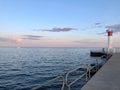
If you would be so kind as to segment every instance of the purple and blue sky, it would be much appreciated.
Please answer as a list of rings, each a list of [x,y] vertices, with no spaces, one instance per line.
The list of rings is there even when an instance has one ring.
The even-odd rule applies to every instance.
[[[120,28],[120,0],[0,0],[0,46],[14,46],[43,47],[106,47],[107,45],[107,38],[106,34],[101,34],[99,33],[104,33],[109,26],[114,27],[116,33],[114,33],[113,38],[113,46],[118,47],[120,47],[120,32],[119,34]]]

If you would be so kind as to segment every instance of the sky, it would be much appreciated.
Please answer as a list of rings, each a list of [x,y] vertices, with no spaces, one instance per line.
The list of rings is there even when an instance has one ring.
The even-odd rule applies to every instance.
[[[120,47],[120,40],[119,42],[120,34],[120,0],[0,0],[0,46],[4,46],[15,47],[19,46],[22,47],[107,47],[107,35],[106,30],[110,28],[113,30],[113,47]]]

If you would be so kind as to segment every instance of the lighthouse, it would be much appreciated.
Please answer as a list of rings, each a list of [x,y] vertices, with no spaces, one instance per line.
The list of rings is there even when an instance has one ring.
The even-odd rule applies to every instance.
[[[113,31],[110,29],[107,30],[108,38],[108,53],[113,53],[114,51],[114,50],[112,46],[112,37]]]

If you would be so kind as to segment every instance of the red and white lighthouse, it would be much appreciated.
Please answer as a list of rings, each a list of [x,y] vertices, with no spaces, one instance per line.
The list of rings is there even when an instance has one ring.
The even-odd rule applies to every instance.
[[[113,52],[112,43],[112,36],[113,32],[110,28],[108,31],[107,29],[108,39],[108,53],[112,53]]]

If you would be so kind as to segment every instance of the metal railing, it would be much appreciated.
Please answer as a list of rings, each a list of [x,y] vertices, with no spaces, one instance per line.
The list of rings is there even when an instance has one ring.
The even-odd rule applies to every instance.
[[[36,87],[30,90],[37,90],[48,84],[53,82],[59,79],[63,80],[62,81],[62,85],[61,90],[64,90],[65,82],[64,76],[57,76],[57,77],[50,80],[46,82],[41,85],[39,85]]]
[[[53,82],[59,79],[63,80],[62,81],[62,85],[61,90],[64,90],[65,86],[66,85],[68,89],[69,90],[70,90],[72,85],[79,80],[85,76],[87,82],[91,77],[91,73],[94,68],[95,73],[97,70],[98,72],[99,67],[100,69],[99,64],[97,59],[96,62],[94,66],[92,66],[89,64],[85,65],[88,67],[85,68],[85,66],[83,67],[87,70],[86,71],[85,73],[82,73],[82,75],[80,75],[72,81],[73,82],[68,83],[68,78],[70,74],[80,69],[84,69],[83,68],[82,66],[80,66],[74,69],[67,72],[66,75],[63,76],[63,75],[58,76],[53,79],[46,82],[41,85],[39,85],[36,87],[30,90],[38,90],[44,86]]]
[[[71,85],[72,85],[84,76],[87,74],[85,73],[84,73],[81,75],[80,75],[74,80],[70,83],[68,83],[68,78],[69,74],[70,74],[78,70],[79,69],[83,68],[81,66],[79,67],[74,69],[70,71],[68,71],[65,77],[65,81],[66,85],[68,88],[68,90],[70,90]]]
[[[103,64],[104,64],[110,59],[113,54],[109,54],[101,56],[102,61],[103,59]]]

